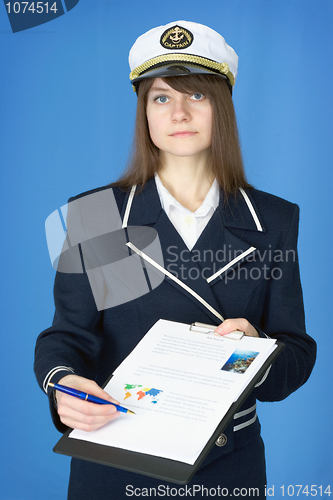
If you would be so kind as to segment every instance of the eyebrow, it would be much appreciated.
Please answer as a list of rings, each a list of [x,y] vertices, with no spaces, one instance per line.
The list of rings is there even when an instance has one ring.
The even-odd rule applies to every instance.
[[[153,87],[149,90],[153,91],[164,92],[166,92],[170,90],[168,88]]]

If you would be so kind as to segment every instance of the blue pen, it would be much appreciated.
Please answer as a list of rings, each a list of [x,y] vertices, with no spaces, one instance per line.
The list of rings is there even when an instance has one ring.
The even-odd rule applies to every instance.
[[[97,397],[81,391],[65,386],[58,384],[49,383],[48,385],[53,388],[59,391],[72,396],[92,403],[99,404],[110,404],[116,406],[117,410],[124,413],[134,414],[136,413],[121,406],[106,400]]]

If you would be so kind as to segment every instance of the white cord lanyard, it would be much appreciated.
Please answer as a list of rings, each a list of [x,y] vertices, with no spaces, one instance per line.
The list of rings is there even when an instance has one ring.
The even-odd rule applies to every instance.
[[[188,286],[168,271],[162,266],[161,266],[147,255],[139,250],[137,247],[130,242],[128,242],[127,245],[133,251],[146,261],[148,262],[175,282],[189,293],[200,302],[212,313],[221,321],[225,321],[224,320],[223,316],[217,311],[198,294]],[[136,188],[134,185],[131,189],[127,203],[124,216],[122,227],[125,228],[127,227],[128,221],[133,200]]]

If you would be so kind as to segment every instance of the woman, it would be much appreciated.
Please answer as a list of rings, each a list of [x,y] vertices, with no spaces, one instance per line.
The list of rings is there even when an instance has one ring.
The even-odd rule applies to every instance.
[[[100,386],[159,318],[188,323],[195,321],[217,324],[216,332],[223,335],[237,329],[250,336],[273,337],[285,343],[285,348],[241,408],[188,486],[201,485],[206,488],[242,489],[242,497],[255,496],[265,498],[265,461],[256,409],[256,399],[263,401],[281,400],[302,385],[310,375],[315,359],[315,343],[305,332],[303,305],[297,258],[298,207],[284,200],[256,190],[247,183],[243,168],[232,101],[232,89],[236,79],[238,57],[218,33],[199,24],[182,21],[153,29],[138,39],[130,52],[131,80],[138,97],[134,154],[128,172],[115,184],[72,198],[70,208],[111,190],[124,225],[152,227],[157,233],[163,254],[163,266],[172,276],[151,287],[149,292],[115,302],[108,302],[113,283],[105,285],[105,276],[91,273],[85,260],[85,272],[57,272],[55,284],[56,313],[53,326],[40,335],[37,342],[35,368],[37,379],[49,396],[51,412],[55,425],[62,431],[69,427],[87,430],[95,429],[116,418],[118,413],[113,406],[99,406],[53,391],[49,384],[57,382],[114,401]],[[73,459],[69,489],[69,499],[127,498],[134,488],[156,488],[164,482],[89,462]],[[89,214],[93,226],[104,217],[102,201]],[[172,279],[176,277],[200,296],[200,301]],[[69,213],[67,222],[69,234],[78,220]],[[104,290],[102,299],[98,298],[97,290]],[[196,497],[208,496],[203,489]]]

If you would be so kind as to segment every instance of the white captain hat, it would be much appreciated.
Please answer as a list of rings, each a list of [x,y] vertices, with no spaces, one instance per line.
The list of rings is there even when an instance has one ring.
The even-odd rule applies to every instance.
[[[231,89],[235,83],[237,75],[238,57],[233,48],[228,45],[220,34],[207,26],[192,22],[184,21],[176,21],[163,26],[156,27],[143,34],[136,40],[129,53],[130,79],[135,91],[140,81],[146,78],[150,78],[196,74],[216,74],[226,78]]]

